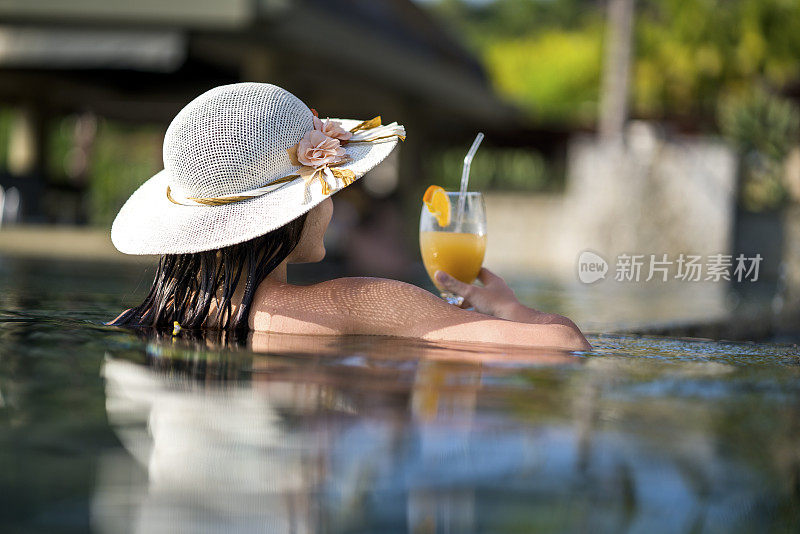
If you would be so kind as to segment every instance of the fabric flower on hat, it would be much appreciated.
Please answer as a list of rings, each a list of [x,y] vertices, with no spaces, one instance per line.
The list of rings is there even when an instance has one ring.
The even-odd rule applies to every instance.
[[[339,138],[329,136],[324,131],[315,128],[307,132],[297,144],[287,150],[291,162],[302,167],[297,171],[306,184],[306,189],[315,180],[319,180],[324,195],[333,193],[329,181],[334,183],[337,178],[341,180],[345,186],[355,181],[355,173],[349,169],[332,169],[331,166],[336,166],[350,161],[350,157],[342,146]],[[342,132],[347,133],[346,137],[350,138],[350,132],[344,132],[335,121],[327,121],[324,125],[314,114],[315,122],[332,133],[344,136]]]
[[[349,131],[343,129],[340,122],[328,119],[323,122],[316,111],[312,107],[313,129],[307,132],[299,142],[286,150],[291,164],[301,167],[296,171],[305,183],[307,196],[309,185],[316,180],[320,182],[322,194],[327,195],[332,193],[331,183],[335,184],[339,179],[345,187],[356,180],[355,172],[351,169],[336,167],[348,163],[352,160],[342,145],[352,141],[354,134],[357,136],[368,130],[378,135],[367,138],[359,138],[358,142],[371,142],[396,136],[403,140],[406,132],[395,123],[386,127],[391,130],[376,132],[382,127],[380,116],[361,123]]]
[[[310,167],[318,167],[324,165],[335,164],[347,156],[345,149],[341,145],[339,139],[327,135],[321,131],[315,129],[306,133],[297,146],[297,151],[296,155],[297,159],[302,165]]]
[[[313,117],[314,129],[320,131],[330,137],[338,139],[341,141],[347,141],[352,137],[352,133],[342,128],[340,122],[331,120],[329,119],[324,122],[316,116]]]

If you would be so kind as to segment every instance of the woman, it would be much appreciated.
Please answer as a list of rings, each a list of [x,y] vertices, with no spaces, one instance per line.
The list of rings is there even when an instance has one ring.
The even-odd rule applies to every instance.
[[[405,135],[405,128],[395,123],[383,126],[378,118],[362,122],[351,120],[324,121],[292,94],[271,84],[244,83],[217,87],[192,100],[171,122],[164,140],[164,169],[141,186],[122,207],[112,227],[112,241],[122,253],[162,255],[153,285],[143,304],[122,313],[110,324],[122,326],[148,326],[191,329],[216,329],[234,332],[253,330],[287,333],[388,335],[436,340],[487,342],[581,350],[591,348],[575,324],[565,317],[539,312],[521,305],[503,280],[484,268],[479,275],[484,287],[466,285],[441,272],[435,276],[444,287],[461,295],[476,311],[458,308],[417,287],[394,280],[371,278],[340,278],[309,286],[290,285],[286,280],[287,264],[319,261],[325,256],[323,237],[333,212],[331,194],[355,181],[385,158]]]

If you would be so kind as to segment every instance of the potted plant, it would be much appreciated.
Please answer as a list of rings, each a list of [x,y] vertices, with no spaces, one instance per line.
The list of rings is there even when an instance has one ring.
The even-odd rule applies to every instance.
[[[759,276],[760,287],[774,292],[778,287],[784,255],[785,218],[784,213],[791,200],[784,180],[785,162],[800,133],[800,110],[794,102],[759,87],[748,91],[722,99],[718,112],[718,120],[721,132],[736,150],[739,158],[737,202],[733,232],[733,257],[741,253],[749,258],[759,253],[762,257]]]

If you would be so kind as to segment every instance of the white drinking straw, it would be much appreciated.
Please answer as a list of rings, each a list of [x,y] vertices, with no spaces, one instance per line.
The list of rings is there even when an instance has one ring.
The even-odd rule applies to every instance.
[[[470,169],[472,161],[477,150],[484,137],[484,133],[480,132],[477,135],[464,159],[464,164],[462,173],[456,221],[456,229],[460,232],[465,204],[465,196],[467,189]]]

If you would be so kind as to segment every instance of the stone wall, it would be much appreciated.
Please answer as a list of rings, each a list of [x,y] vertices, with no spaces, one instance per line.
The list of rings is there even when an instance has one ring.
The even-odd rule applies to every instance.
[[[635,124],[630,128],[626,145],[597,143],[593,138],[577,138],[570,145],[568,158],[568,186],[565,208],[572,226],[570,233],[574,250],[589,248],[611,257],[622,253],[689,254],[709,255],[729,252],[731,248],[735,201],[736,159],[734,153],[722,141],[705,138],[682,138],[666,140],[659,137],[651,126]]]
[[[600,143],[593,137],[578,137],[571,142],[568,153],[567,187],[564,195],[508,194],[487,194],[489,229],[487,263],[509,272],[534,272],[553,277],[573,279],[578,255],[584,250],[594,250],[611,263],[618,254],[685,254],[708,255],[730,252],[734,217],[736,159],[733,153],[722,141],[706,138],[682,138],[665,140],[649,125],[634,122],[629,129],[626,144]]]

